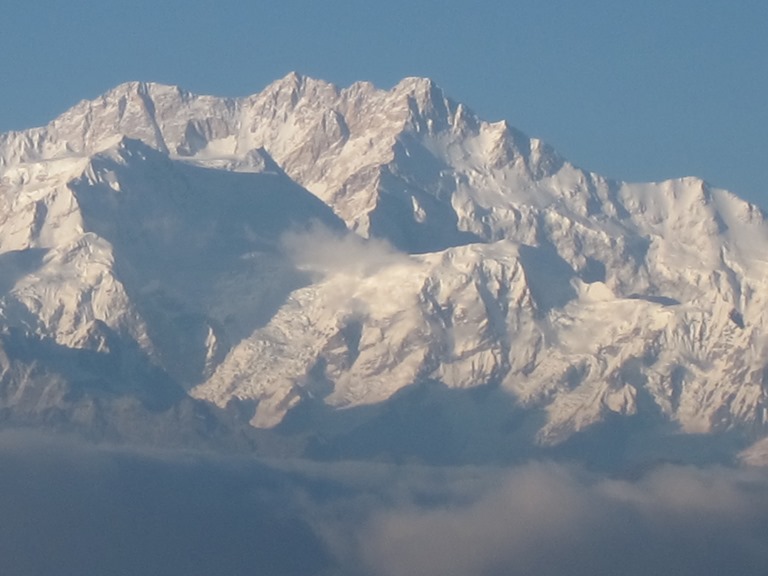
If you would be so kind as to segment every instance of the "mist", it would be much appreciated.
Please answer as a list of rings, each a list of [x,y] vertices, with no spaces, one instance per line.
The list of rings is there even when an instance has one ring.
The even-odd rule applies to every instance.
[[[464,575],[468,574],[505,575],[515,574],[566,575],[622,574],[627,575],[668,574],[673,575],[762,574],[768,564],[768,493],[765,474],[719,469],[702,470],[680,467],[663,467],[634,482],[593,476],[575,469],[549,463],[534,463],[498,473],[498,484],[490,489],[466,493],[464,497],[432,506],[412,504],[374,512],[360,537],[358,551],[372,575]]]
[[[513,467],[440,467],[352,462],[322,463],[294,460],[267,461],[189,452],[166,452],[89,446],[22,433],[2,433],[0,445],[0,573],[18,575],[146,574],[189,575],[205,574],[425,576],[436,575],[585,575],[590,574],[763,575],[768,564],[768,474],[762,469],[699,468],[665,465],[631,478],[609,476],[554,462],[531,462]]]
[[[283,250],[297,267],[319,276],[332,273],[342,273],[357,277],[368,277],[390,266],[414,264],[405,253],[399,252],[385,240],[375,238],[365,239],[355,234],[348,233],[343,235],[320,224],[316,224],[307,231],[286,233],[281,237],[281,245]]]

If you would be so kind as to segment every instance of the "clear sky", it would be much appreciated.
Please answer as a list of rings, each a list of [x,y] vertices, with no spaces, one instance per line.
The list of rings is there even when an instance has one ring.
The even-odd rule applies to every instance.
[[[94,97],[125,80],[143,80],[177,84],[195,92],[231,96],[251,94],[292,70],[343,85],[366,79],[386,89],[407,75],[430,76],[454,99],[466,103],[486,120],[506,119],[529,135],[543,138],[574,163],[608,176],[629,180],[655,180],[696,174],[768,209],[768,0],[531,0],[523,1],[396,0],[380,1],[354,0],[128,0],[27,0],[0,5],[0,47],[2,78],[0,93],[0,131],[42,125],[81,99]]]

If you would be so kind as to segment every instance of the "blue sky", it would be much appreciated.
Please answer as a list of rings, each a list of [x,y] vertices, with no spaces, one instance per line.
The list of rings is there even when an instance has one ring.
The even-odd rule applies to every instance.
[[[530,135],[543,138],[574,163],[605,175],[628,180],[656,180],[694,174],[768,208],[768,3],[763,0],[575,0],[525,1],[390,0],[386,2],[342,0],[311,1],[159,0],[107,1],[79,0],[7,2],[0,10],[0,50],[4,80],[0,93],[0,132],[43,124],[83,98],[92,98],[126,80],[145,80],[176,84],[196,92],[232,96],[251,94],[292,70],[343,85],[365,79],[385,88],[410,75],[430,76],[453,98],[466,103],[487,120],[506,119]]]

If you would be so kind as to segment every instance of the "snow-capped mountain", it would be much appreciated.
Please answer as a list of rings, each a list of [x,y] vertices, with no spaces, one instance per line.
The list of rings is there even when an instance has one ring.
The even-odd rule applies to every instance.
[[[768,227],[759,208],[693,177],[645,185],[611,181],[570,164],[546,145],[501,122],[489,123],[450,99],[430,80],[409,77],[387,92],[361,82],[344,89],[292,73],[251,97],[232,99],[193,95],[173,86],[127,83],[92,101],[84,101],[44,127],[0,135],[0,295],[2,407],[20,419],[56,410],[61,420],[82,420],[83,406],[108,388],[118,398],[176,398],[204,411],[208,402],[242,415],[254,428],[318,428],[335,439],[383,426],[390,406],[414,405],[413,422],[438,409],[451,426],[475,430],[477,443],[522,437],[540,446],[560,445],[610,422],[631,421],[669,436],[710,433],[738,437],[738,447],[765,436],[768,401],[766,318]],[[52,347],[73,358],[49,367],[45,351]],[[428,400],[408,392],[429,383]],[[18,347],[9,343],[20,338],[37,344]]]

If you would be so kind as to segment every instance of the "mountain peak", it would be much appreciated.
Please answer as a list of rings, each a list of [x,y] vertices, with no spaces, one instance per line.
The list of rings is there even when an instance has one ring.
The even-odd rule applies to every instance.
[[[180,95],[190,95],[189,92],[176,85],[166,84],[157,82],[143,81],[127,81],[116,86],[102,95],[102,97],[118,97],[131,95],[148,96],[152,96],[162,94],[169,94],[174,93]]]
[[[411,90],[428,91],[438,87],[436,83],[431,78],[427,77],[412,76],[404,78],[396,84],[394,90],[408,91]]]
[[[95,320],[115,331],[109,350],[132,350],[185,389],[224,408],[258,412],[253,423],[275,425],[297,403],[310,402],[309,413],[332,419],[335,407],[406,401],[424,395],[395,392],[434,382],[447,402],[463,402],[463,389],[489,385],[513,408],[499,420],[498,446],[508,445],[509,414],[531,414],[525,429],[543,443],[557,443],[596,423],[633,414],[650,426],[659,420],[688,432],[766,428],[765,348],[768,228],[760,213],[737,198],[693,178],[644,185],[610,181],[566,163],[539,140],[529,138],[505,122],[487,123],[453,101],[430,78],[408,77],[388,91],[360,82],[340,91],[331,84],[292,72],[254,96],[236,100],[189,94],[176,86],[132,81],[71,109],[47,126],[0,137],[0,334],[5,326],[34,326],[38,335],[71,350],[90,347],[100,355],[105,342],[83,330]],[[13,386],[0,390],[0,405],[14,410]],[[77,364],[68,373],[76,387],[83,378]],[[329,235],[311,228],[317,219],[335,231]],[[362,419],[388,411],[360,411]]]
[[[284,89],[293,90],[301,90],[306,81],[305,77],[296,71],[292,71],[268,85],[265,91],[269,91],[271,89],[286,90]]]
[[[432,79],[424,77],[407,77],[401,81],[393,88],[392,92],[397,93],[406,94],[413,97],[421,107],[431,102],[442,101],[446,99],[444,92]]]
[[[312,97],[316,96],[320,93],[326,92],[337,93],[337,88],[332,84],[323,80],[313,78],[299,73],[295,71],[291,71],[285,76],[270,84],[261,94],[269,93],[283,93],[287,92],[295,98],[300,97],[306,94]],[[260,93],[251,97],[258,97]]]

